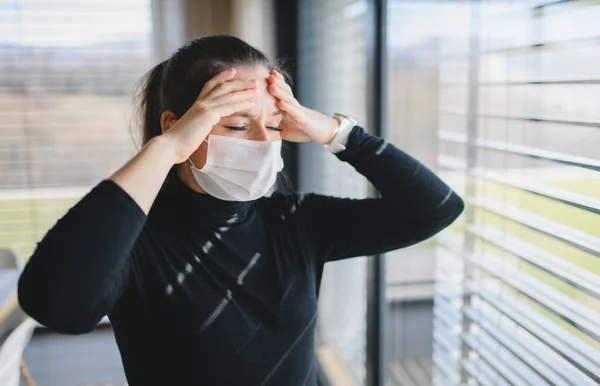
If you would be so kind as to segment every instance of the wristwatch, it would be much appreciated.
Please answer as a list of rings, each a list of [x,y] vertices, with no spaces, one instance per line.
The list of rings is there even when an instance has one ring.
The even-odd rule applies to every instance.
[[[334,113],[333,118],[339,122],[339,127],[332,140],[324,146],[327,148],[334,154],[342,151],[346,149],[347,144],[349,135],[353,128],[357,125],[357,121],[352,118],[346,116],[338,113]]]

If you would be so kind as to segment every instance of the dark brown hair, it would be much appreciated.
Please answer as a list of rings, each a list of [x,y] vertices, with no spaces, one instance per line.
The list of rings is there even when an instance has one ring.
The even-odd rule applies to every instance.
[[[158,64],[142,77],[138,89],[139,113],[141,118],[142,146],[151,139],[162,134],[160,119],[162,112],[169,110],[180,117],[193,105],[205,83],[218,73],[229,68],[237,66],[263,66],[270,70],[275,69],[284,75],[290,84],[289,77],[279,64],[271,60],[264,54],[237,37],[222,35],[196,38],[180,48],[168,59]]]

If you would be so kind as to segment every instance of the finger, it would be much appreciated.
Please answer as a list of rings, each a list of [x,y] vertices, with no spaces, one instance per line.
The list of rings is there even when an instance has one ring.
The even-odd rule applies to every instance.
[[[253,88],[251,89],[246,89],[229,93],[218,97],[210,101],[210,105],[215,106],[242,101],[250,99],[255,98],[257,94],[257,88]]]
[[[269,83],[276,83],[281,85],[285,85],[289,87],[290,87],[285,78],[284,76],[279,73],[275,70],[273,70],[270,74],[269,78],[268,79]]]
[[[250,99],[242,101],[230,103],[220,105],[214,108],[214,111],[222,117],[226,117],[231,115],[237,112],[246,110],[254,107],[255,103],[255,99]]]
[[[211,100],[217,98],[221,96],[248,89],[257,89],[257,82],[254,80],[249,81],[235,80],[231,80],[220,84],[213,88],[214,89],[205,96],[206,100]]]
[[[204,97],[210,93],[215,87],[229,80],[233,79],[236,73],[235,68],[231,68],[220,72],[213,77],[208,81],[204,85],[198,97],[199,100]]]
[[[291,88],[288,83],[285,82],[285,80],[282,80],[272,75],[269,78],[269,84],[273,84],[280,88],[285,90],[289,92],[289,93],[293,95],[293,92]]]
[[[269,86],[269,92],[275,97],[288,103],[296,103],[296,101],[294,97],[290,91],[279,88],[277,85],[273,84]]]
[[[285,82],[285,77],[281,73],[276,70],[273,70],[272,72],[276,77],[277,78]]]
[[[302,114],[298,105],[288,103],[282,100],[281,100],[277,102],[277,107],[281,110],[289,114],[292,119],[298,124],[302,124],[303,118],[303,114]]]
[[[275,73],[277,81],[281,83],[282,87],[283,88],[287,87],[290,91],[291,93],[292,91],[291,85],[288,82],[284,75],[280,73],[275,70]],[[282,86],[285,85],[285,87]]]

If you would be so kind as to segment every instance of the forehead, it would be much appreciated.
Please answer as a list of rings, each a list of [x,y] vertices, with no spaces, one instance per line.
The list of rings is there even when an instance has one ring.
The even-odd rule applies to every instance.
[[[235,67],[236,73],[234,79],[246,81],[249,81],[256,78],[259,82],[259,84],[264,81],[266,86],[266,81],[270,74],[270,71],[266,67],[262,66],[245,66],[241,67]]]
[[[267,80],[270,75],[270,71],[265,67],[259,66],[251,67],[236,67],[236,74],[234,78],[236,80],[241,80],[245,82],[249,82],[255,78],[258,82],[258,90],[256,102],[256,108],[260,111],[268,110],[268,112],[278,110],[276,104],[277,100],[272,96],[268,90],[269,85]]]

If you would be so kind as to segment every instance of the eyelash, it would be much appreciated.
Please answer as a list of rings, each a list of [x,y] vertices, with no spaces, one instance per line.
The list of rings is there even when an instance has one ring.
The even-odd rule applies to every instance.
[[[245,126],[224,126],[227,128],[233,131],[247,131],[249,127]],[[282,131],[281,129],[277,127],[267,126],[267,127],[269,130],[278,132]]]

